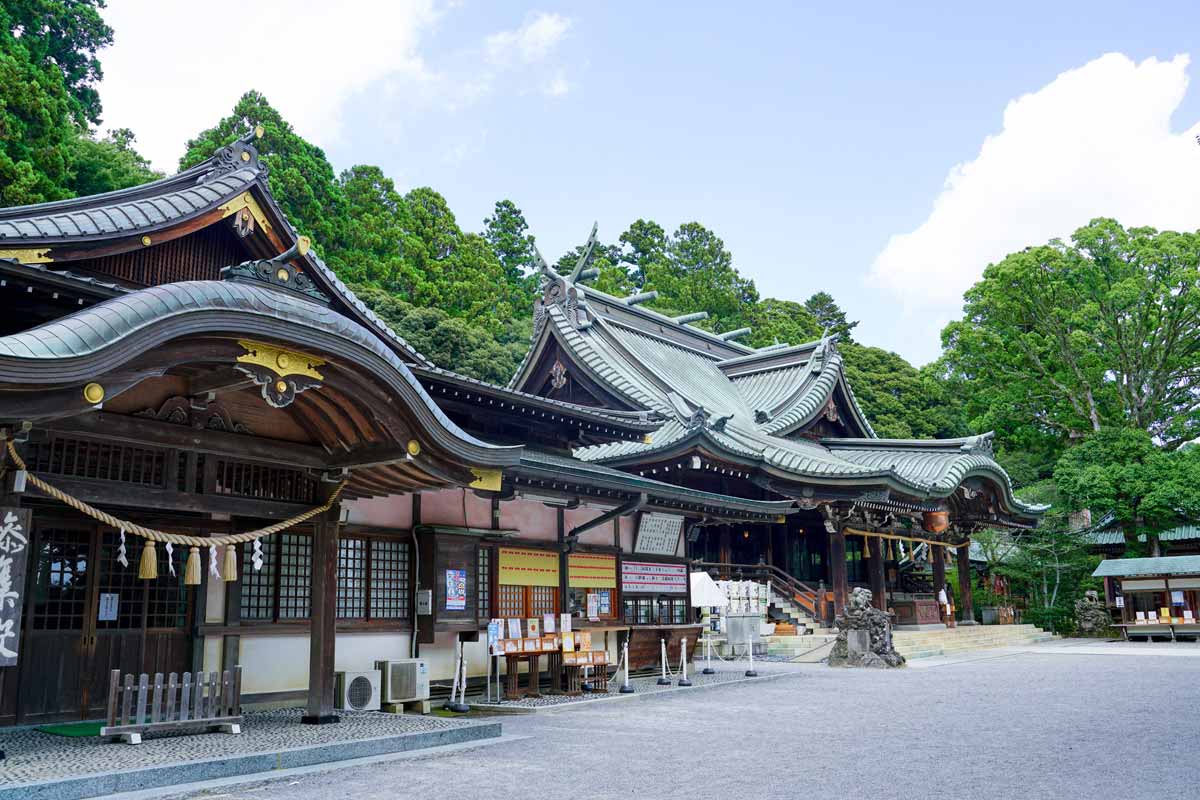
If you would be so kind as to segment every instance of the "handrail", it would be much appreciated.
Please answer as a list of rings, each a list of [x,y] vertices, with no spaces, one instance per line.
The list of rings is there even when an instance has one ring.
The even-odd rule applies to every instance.
[[[753,577],[765,577],[779,593],[787,596],[813,614],[817,614],[817,607],[820,591],[773,565],[763,563],[741,564],[726,562],[717,562],[695,561],[693,565],[709,570],[715,569],[735,573],[744,578],[748,572]]]

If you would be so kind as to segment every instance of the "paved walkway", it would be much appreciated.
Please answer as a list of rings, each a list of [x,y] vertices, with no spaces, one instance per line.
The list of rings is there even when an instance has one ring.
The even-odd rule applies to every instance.
[[[674,799],[848,797],[878,800],[925,798],[1096,800],[1103,798],[1178,800],[1195,798],[1200,766],[1196,732],[1200,727],[1200,658],[1174,656],[1172,648],[1192,649],[1192,645],[1150,645],[1161,652],[1141,653],[1140,646],[1060,642],[928,668],[887,671],[832,669],[818,665],[768,665],[791,673],[776,679],[662,694],[638,703],[592,703],[542,714],[504,718],[505,738],[495,745],[286,778],[169,795],[175,797],[245,800],[389,800],[398,796],[491,800],[505,796]]]
[[[322,760],[319,746],[337,746],[341,752],[365,754],[399,748],[385,746],[387,740],[412,734],[455,732],[475,725],[460,719],[429,716],[339,712],[343,721],[337,725],[311,726],[300,724],[301,708],[260,712],[247,712],[241,735],[215,733],[148,735],[142,744],[134,746],[103,741],[96,737],[75,738],[53,735],[30,728],[3,731],[0,735],[7,758],[0,762],[0,798],[16,785],[62,778],[74,778],[182,764],[187,764],[193,781],[213,775],[229,774],[224,763],[240,757],[277,754],[294,750],[298,756],[307,753],[308,763]],[[356,750],[354,744],[371,744]]]

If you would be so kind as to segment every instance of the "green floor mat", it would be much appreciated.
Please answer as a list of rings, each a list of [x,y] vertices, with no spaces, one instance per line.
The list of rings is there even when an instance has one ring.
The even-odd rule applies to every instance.
[[[52,724],[36,727],[37,731],[49,734],[68,737],[98,737],[104,722],[79,722],[75,723]]]

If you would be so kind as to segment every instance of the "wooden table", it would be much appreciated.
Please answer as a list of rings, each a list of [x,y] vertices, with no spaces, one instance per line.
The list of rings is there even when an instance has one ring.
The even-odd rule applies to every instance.
[[[506,665],[505,699],[514,700],[524,697],[540,697],[539,686],[539,660],[542,652],[505,653]],[[526,686],[521,687],[519,667],[522,661],[526,661],[528,665],[528,677]]]
[[[1149,642],[1153,635],[1169,635],[1172,641],[1176,641],[1177,634],[1187,635],[1200,637],[1200,622],[1184,623],[1169,623],[1156,622],[1152,623],[1115,623],[1114,627],[1121,629],[1123,637],[1126,641],[1132,636],[1145,636]]]

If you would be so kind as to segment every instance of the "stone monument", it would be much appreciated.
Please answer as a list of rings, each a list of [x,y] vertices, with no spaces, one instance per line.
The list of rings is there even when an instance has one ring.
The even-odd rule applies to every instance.
[[[887,614],[871,605],[872,593],[865,588],[855,588],[850,595],[848,607],[834,619],[839,632],[828,662],[832,666],[886,668],[899,667],[905,665],[905,658],[894,650],[890,621]]]
[[[1084,636],[1103,636],[1112,628],[1112,620],[1105,606],[1099,599],[1097,591],[1093,590],[1088,590],[1083,598],[1075,602],[1076,629],[1078,634]]]

